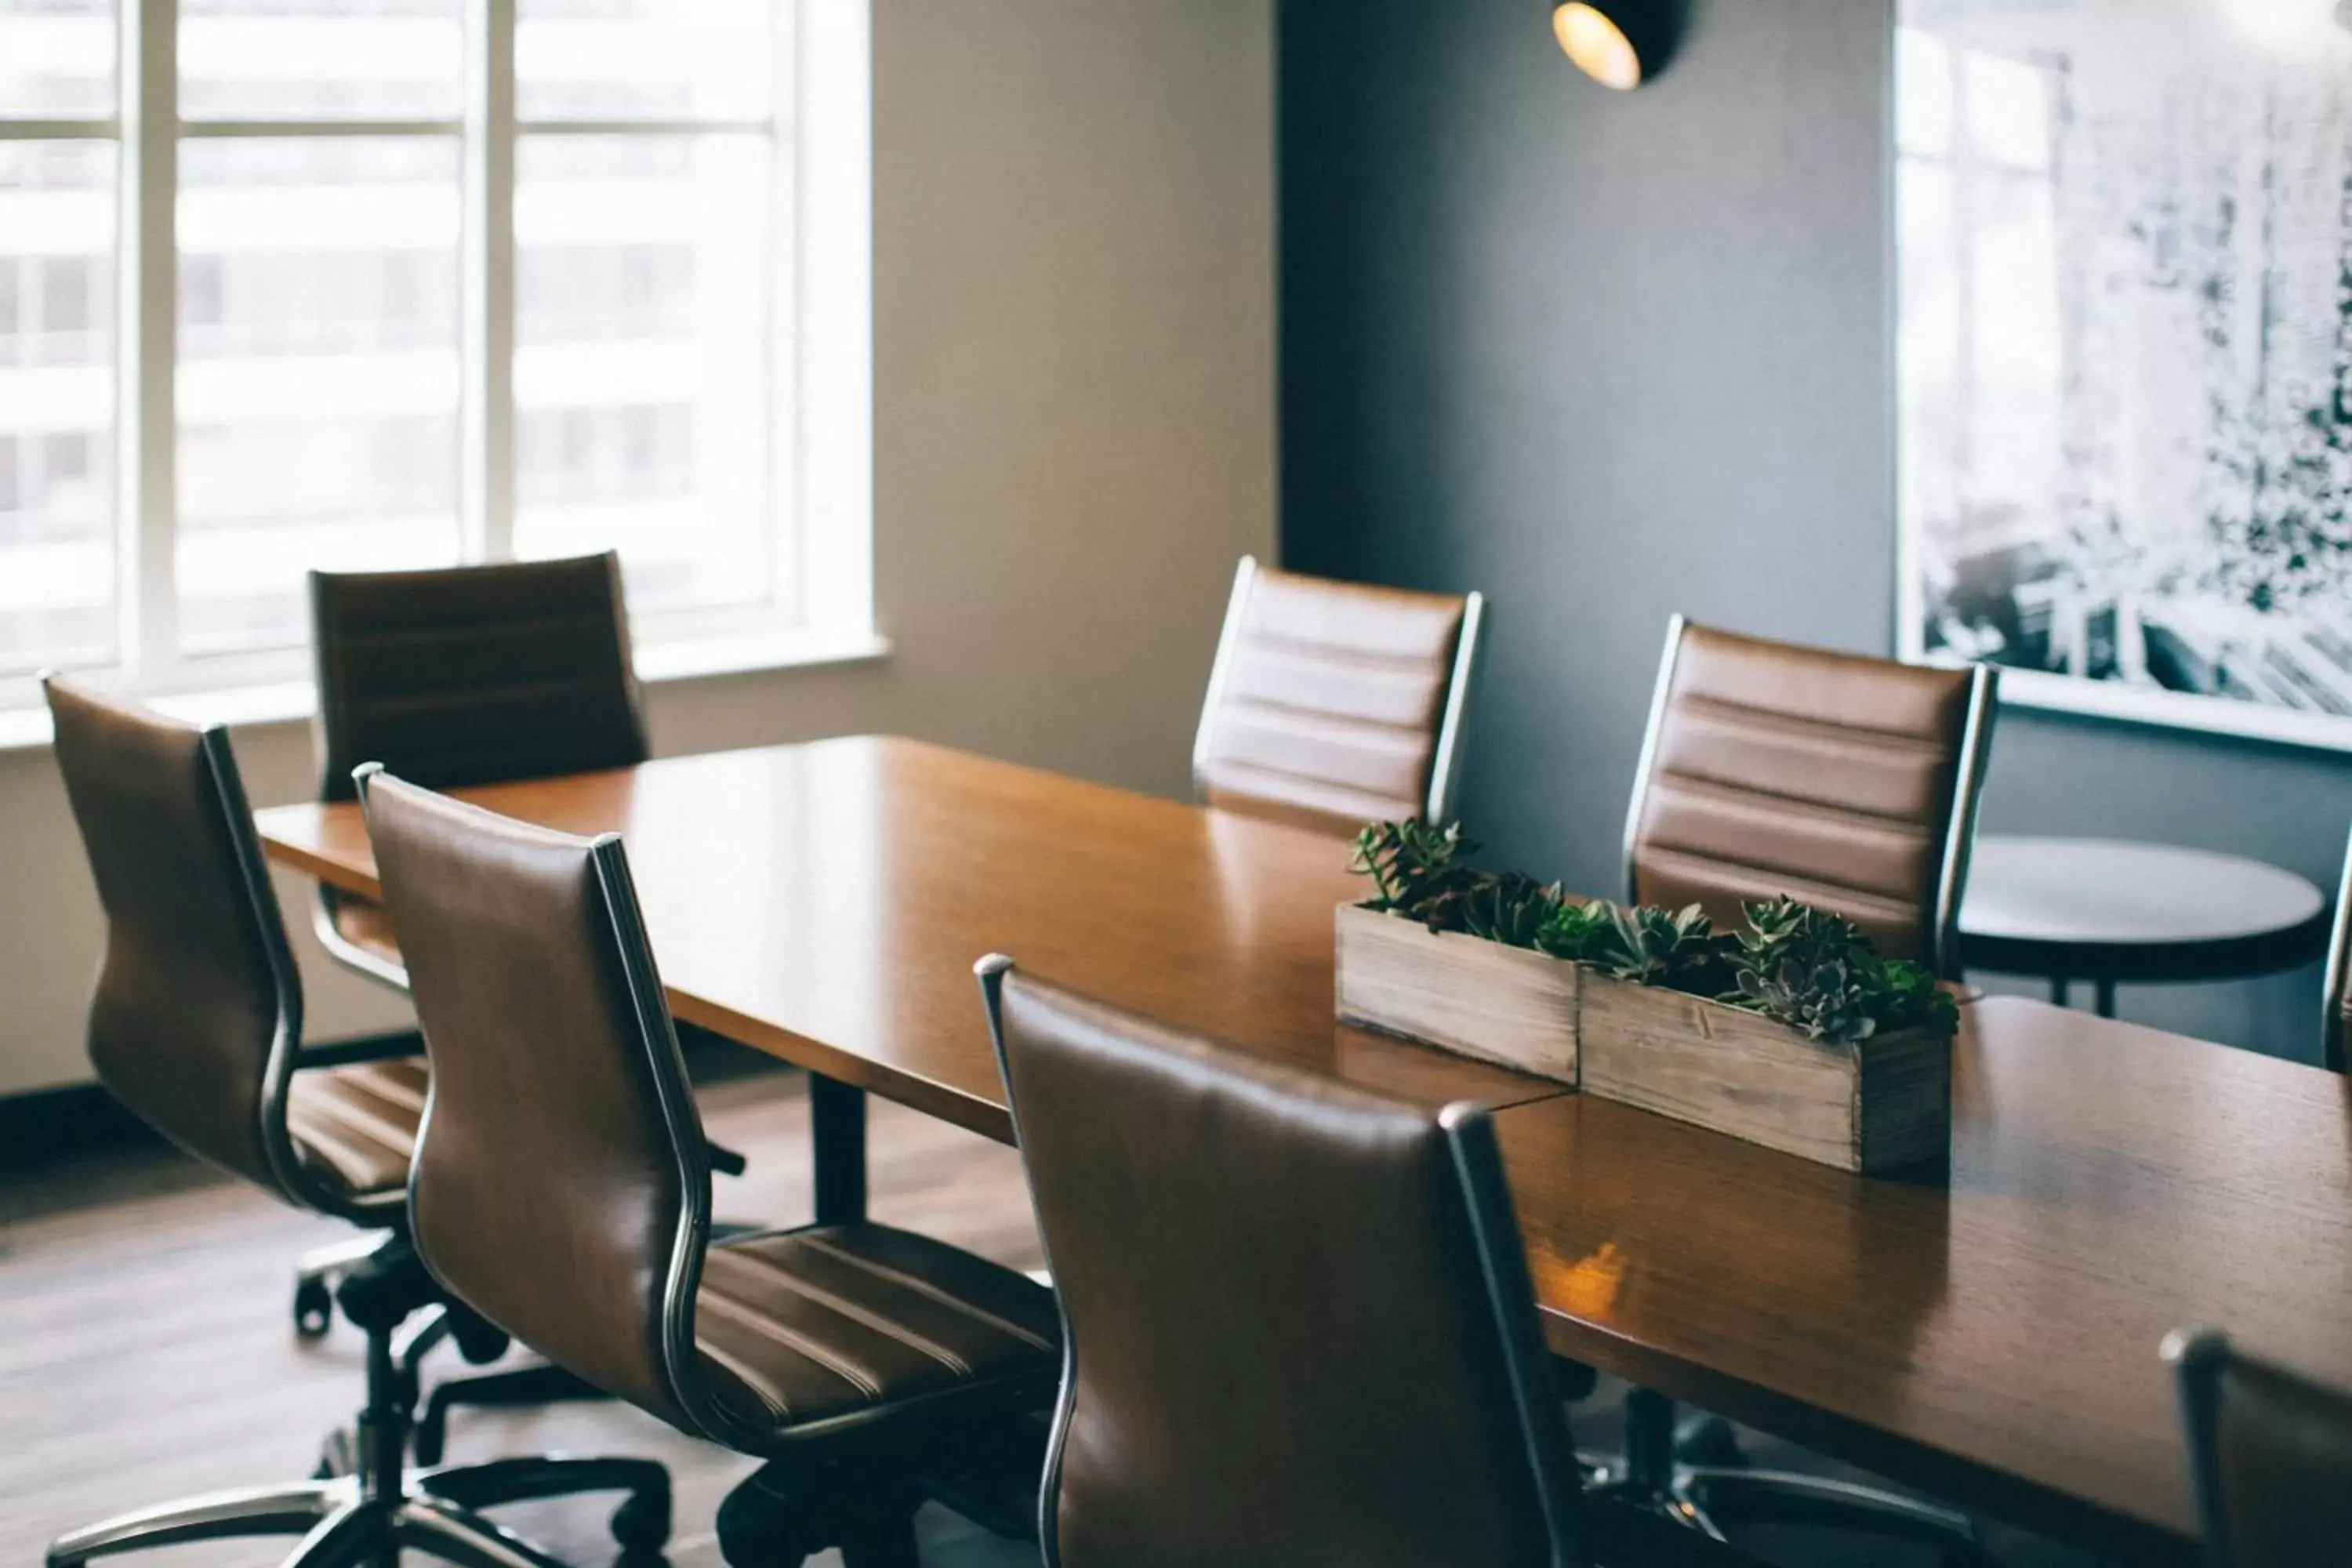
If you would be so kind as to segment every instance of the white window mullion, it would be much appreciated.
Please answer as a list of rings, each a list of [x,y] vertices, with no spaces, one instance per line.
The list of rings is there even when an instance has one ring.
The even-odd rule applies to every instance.
[[[517,0],[468,0],[466,110],[463,363],[465,366],[462,499],[467,555],[469,560],[502,560],[511,553],[515,510],[513,364],[515,334],[515,256],[514,200],[517,134],[514,48]]]
[[[801,89],[802,31],[809,25],[808,6],[793,3],[778,7],[774,23],[773,100],[770,120],[762,128],[773,149],[769,195],[774,253],[771,260],[768,382],[771,398],[767,504],[772,537],[771,588],[773,603],[797,621],[805,617],[806,536],[797,525],[803,480],[802,364],[804,314],[801,307],[803,225],[797,221],[803,177],[801,140],[793,133]]]
[[[176,0],[121,0],[119,68],[121,122],[117,404],[118,503],[117,603],[121,658],[134,682],[165,680],[177,659],[174,533],[176,437],[174,368],[177,296],[176,228],[178,89]]]
[[[463,133],[462,121],[406,119],[394,120],[335,119],[331,120],[272,119],[265,120],[229,120],[215,118],[188,122],[181,128],[184,139],[228,139],[245,141],[269,138],[298,138],[307,140],[331,137],[382,139],[399,137],[448,137]]]
[[[797,348],[788,369],[796,378],[797,471],[783,525],[794,529],[802,573],[798,605],[804,627],[842,636],[867,636],[873,631],[872,127],[869,0],[801,0],[793,97],[781,121],[786,152],[796,165],[793,234],[799,268],[790,331]]]

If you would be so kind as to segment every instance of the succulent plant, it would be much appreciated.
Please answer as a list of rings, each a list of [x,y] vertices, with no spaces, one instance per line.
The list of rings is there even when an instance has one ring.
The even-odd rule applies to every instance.
[[[1583,962],[1595,961],[1613,939],[1613,907],[1604,900],[1581,901],[1563,897],[1553,910],[1549,921],[1536,934],[1532,945],[1538,951],[1558,959]]]
[[[1906,960],[1883,960],[1882,972],[1885,995],[1878,1013],[1884,1031],[1925,1026],[1946,1033],[1958,1029],[1958,1004],[1952,994],[1942,988],[1935,973],[1926,966]]]
[[[1425,926],[1431,932],[1465,931],[1468,928],[1468,912],[1473,888],[1471,878],[1466,875],[1398,908],[1397,912]]]
[[[1674,911],[1644,906],[1611,906],[1607,939],[1591,961],[1618,979],[1706,994],[1720,991],[1727,980],[1723,962],[1731,939],[1717,936],[1700,906],[1693,904]]]
[[[1784,898],[1746,907],[1748,927],[1728,959],[1737,989],[1727,999],[1784,1022],[1816,1038],[1856,1043],[1879,1034],[1925,1025],[1957,1026],[1957,1007],[1922,965],[1880,957],[1865,934],[1848,919]]]
[[[1464,886],[1473,874],[1465,861],[1481,847],[1464,836],[1458,823],[1439,829],[1414,817],[1400,822],[1381,822],[1366,826],[1354,839],[1351,869],[1372,879],[1376,897],[1367,901],[1367,907],[1412,913],[1415,907]]]
[[[1768,1016],[1821,1039],[1852,1042],[1913,1026],[1957,1027],[1957,1005],[1922,965],[1882,958],[1852,921],[1786,898],[1747,905],[1745,931],[1718,934],[1697,904],[1676,910],[1574,900],[1521,872],[1482,872],[1465,863],[1479,848],[1454,826],[1439,828],[1416,819],[1370,825],[1354,840],[1351,868],[1373,882],[1374,895],[1363,906],[1409,918],[1437,932],[1454,931],[1595,967],[1618,979],[1706,996]]]
[[[1534,948],[1560,905],[1563,898],[1557,885],[1544,886],[1522,872],[1478,876],[1465,890],[1462,929],[1474,935],[1517,948]]]

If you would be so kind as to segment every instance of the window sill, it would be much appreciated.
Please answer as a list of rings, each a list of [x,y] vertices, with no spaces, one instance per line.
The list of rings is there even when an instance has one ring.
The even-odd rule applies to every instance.
[[[880,660],[891,651],[888,640],[876,633],[793,632],[758,634],[698,641],[680,640],[637,647],[635,660],[640,679],[652,687],[766,672],[850,665]],[[315,714],[315,689],[309,680],[246,686],[149,699],[154,708],[190,723],[239,726],[306,722]],[[45,707],[0,710],[0,752],[47,749],[51,740],[50,718]]]

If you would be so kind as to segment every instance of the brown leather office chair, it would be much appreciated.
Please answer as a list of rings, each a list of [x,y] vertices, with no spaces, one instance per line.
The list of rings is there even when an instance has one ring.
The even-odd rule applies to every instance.
[[[419,571],[310,574],[321,800],[353,800],[352,769],[373,761],[436,789],[635,765],[650,755],[641,691],[632,665],[619,558],[611,552],[584,557]],[[342,965],[397,989],[406,985],[397,945],[381,907],[318,883],[313,929],[323,949]],[[529,1405],[580,1394],[571,1382],[525,1370],[444,1385],[420,1415],[415,1438],[419,1459],[431,1463],[442,1454],[449,1404]],[[314,1284],[298,1302],[298,1323],[315,1333],[327,1326]],[[331,1250],[304,1259],[305,1284],[340,1261]],[[741,1156],[721,1149],[715,1157],[725,1173],[741,1173]]]
[[[609,552],[576,558],[393,573],[310,574],[321,801],[352,800],[352,769],[375,761],[428,787],[443,789],[634,765],[650,755],[641,694],[632,663],[618,556]],[[331,955],[357,971],[395,986],[404,984],[396,945],[378,907],[320,886],[318,935]]]
[[[1051,1293],[1017,1273],[925,1237],[871,1224],[821,1226],[712,1241],[708,1152],[618,837],[583,840],[499,817],[368,769],[362,787],[387,910],[397,931],[432,1058],[434,1091],[411,1182],[414,1238],[436,1278],[479,1312],[552,1363],[691,1434],[824,1478],[800,1489],[806,1511],[772,1519],[760,1554],[771,1565],[839,1544],[854,1568],[913,1563],[909,1478],[919,1461],[962,1440],[971,1424],[1043,1401],[1059,1358]]]
[[[1482,595],[1445,595],[1378,588],[1268,570],[1244,556],[1238,568],[1195,741],[1192,766],[1196,792],[1206,804],[1350,837],[1368,821],[1420,816],[1437,823],[1451,820],[1458,784],[1467,706],[1482,640],[1485,607]]]
[[[2347,1037],[2352,1037],[2352,844],[2347,844],[2345,866],[2340,879],[2324,980],[2320,1059],[2326,1069],[2341,1074],[2347,1071]]]
[[[339,1287],[347,1314],[368,1332],[368,1397],[359,1423],[359,1468],[339,1478],[214,1495],[135,1511],[59,1538],[47,1554],[51,1568],[189,1540],[283,1533],[311,1535],[299,1560],[312,1568],[352,1560],[410,1513],[442,1544],[504,1543],[507,1533],[467,1510],[506,1501],[621,1488],[643,1500],[625,1506],[620,1533],[653,1546],[667,1533],[667,1479],[651,1461],[515,1459],[490,1466],[404,1476],[404,1431],[423,1350],[467,1321],[451,1318],[396,1232],[404,1223],[408,1156],[425,1095],[424,1066],[414,1058],[361,1062],[301,1047],[302,996],[226,732],[181,724],[52,678],[45,682],[55,725],[55,752],[106,913],[107,941],[88,1026],[90,1057],[100,1080],[134,1112],[187,1151],[288,1202],[379,1233],[366,1257],[352,1260]]]
[[[1625,830],[1626,896],[1637,902],[1676,908],[1696,901],[1722,926],[1737,927],[1745,903],[1787,894],[1853,919],[1884,953],[1924,963],[1946,977],[1958,978],[1957,925],[1993,717],[1994,673],[1989,667],[1928,668],[1758,639],[1692,625],[1677,615],[1671,622]]]
[[[1039,1513],[1051,1568],[1247,1568],[1314,1563],[1400,1568],[1741,1562],[1715,1543],[1650,1517],[1591,1506],[1583,1497],[1534,1310],[1532,1287],[1488,1119],[1472,1105],[1427,1112],[1252,1058],[1028,978],[998,956],[978,967],[1041,1231],[1064,1311],[1066,1362]]]
[[[1994,716],[1995,674],[1989,667],[1932,668],[1769,641],[1696,626],[1678,615],[1671,618],[1624,832],[1624,880],[1630,901],[1673,908],[1697,902],[1720,927],[1738,929],[1746,904],[1786,894],[1853,919],[1884,953],[1924,963],[1947,979],[1959,978],[1958,923]],[[1703,1417],[1678,1430],[1675,1405],[1653,1391],[1636,1389],[1627,1396],[1625,1453],[1610,1465],[1609,1493],[1710,1529],[1747,1520],[1822,1524],[1932,1540],[1955,1560],[1975,1561],[1974,1531],[1964,1515],[1898,1493],[1817,1478],[1740,1468],[1728,1424]]]
[[[2289,1371],[2239,1353],[2218,1331],[2192,1330],[2167,1337],[2162,1352],[2176,1371],[2200,1523],[2211,1568],[2300,1568],[2343,1561],[2352,1540],[2352,1394],[2315,1384]]]

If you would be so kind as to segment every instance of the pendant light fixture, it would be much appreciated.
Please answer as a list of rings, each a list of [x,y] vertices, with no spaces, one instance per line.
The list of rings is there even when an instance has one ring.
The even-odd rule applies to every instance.
[[[1559,0],[1552,12],[1554,35],[1564,53],[1584,72],[1609,88],[1628,91],[1651,79],[1664,67],[1680,30],[1682,5],[1675,0]]]

